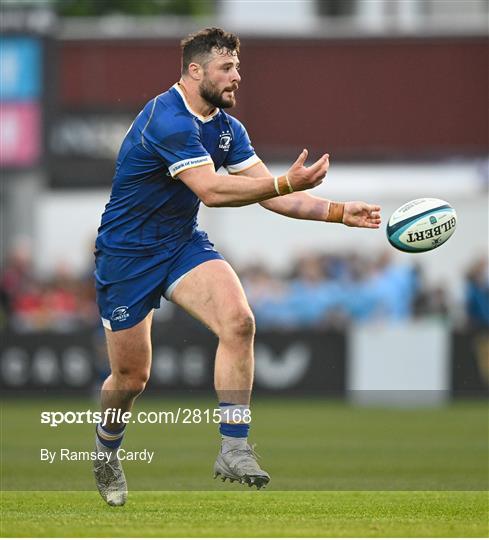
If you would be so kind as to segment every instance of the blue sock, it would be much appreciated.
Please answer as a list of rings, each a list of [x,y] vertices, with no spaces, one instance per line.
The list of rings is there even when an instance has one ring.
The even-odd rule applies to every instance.
[[[113,449],[119,448],[122,442],[125,430],[126,424],[123,424],[121,428],[114,430],[104,427],[99,423],[96,428],[96,435],[99,442],[106,447]]]
[[[222,436],[238,438],[247,438],[250,427],[250,410],[248,405],[242,405],[224,402],[220,402],[219,405],[221,412],[220,432]]]

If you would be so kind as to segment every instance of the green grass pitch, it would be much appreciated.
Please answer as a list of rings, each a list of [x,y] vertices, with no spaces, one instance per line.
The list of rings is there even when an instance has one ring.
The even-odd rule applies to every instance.
[[[93,426],[82,424],[53,428],[40,424],[40,411],[97,410],[95,401],[37,400],[3,400],[1,421],[1,536],[81,537],[176,536],[238,536],[437,537],[489,537],[488,464],[488,414],[486,402],[462,402],[439,408],[419,409],[358,408],[340,402],[311,399],[257,399],[254,403],[251,441],[257,441],[262,465],[271,473],[272,482],[267,490],[258,491],[212,479],[211,471],[218,444],[216,425],[206,423],[186,425],[130,425],[124,447],[133,450],[147,449],[155,452],[153,463],[125,463],[130,491],[128,502],[124,508],[109,508],[94,490],[90,462],[40,462],[40,448],[92,450]],[[214,408],[213,400],[194,398],[141,399],[136,410],[174,410],[178,407]]]
[[[378,537],[382,536],[393,537],[483,537],[488,535],[487,512],[487,494],[479,492],[245,492],[241,493],[191,492],[133,492],[126,506],[121,508],[110,508],[104,505],[97,494],[84,492],[12,492],[3,496],[2,536],[70,537],[141,537],[193,537],[197,536],[246,537],[259,536],[282,537]]]

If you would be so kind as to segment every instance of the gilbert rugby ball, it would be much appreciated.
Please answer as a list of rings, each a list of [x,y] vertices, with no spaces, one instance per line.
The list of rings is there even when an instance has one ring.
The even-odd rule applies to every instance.
[[[434,198],[421,198],[406,203],[396,210],[390,218],[387,227],[387,237],[390,244],[399,250],[406,252],[425,252],[436,248],[442,245],[451,237],[455,230],[457,222],[457,216],[455,210],[445,201]]]

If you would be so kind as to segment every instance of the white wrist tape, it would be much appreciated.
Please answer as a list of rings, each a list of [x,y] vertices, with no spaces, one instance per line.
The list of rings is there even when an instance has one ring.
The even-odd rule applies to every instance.
[[[281,194],[279,190],[278,179],[278,177],[274,177],[274,184],[275,190],[277,194],[277,195],[281,195]]]

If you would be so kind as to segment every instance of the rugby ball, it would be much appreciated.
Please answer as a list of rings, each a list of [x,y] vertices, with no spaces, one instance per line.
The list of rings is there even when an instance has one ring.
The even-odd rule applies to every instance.
[[[437,248],[446,242],[454,233],[457,223],[457,216],[455,210],[445,201],[434,198],[421,198],[406,203],[396,210],[389,219],[386,232],[389,243],[399,250],[406,252],[424,252]]]

